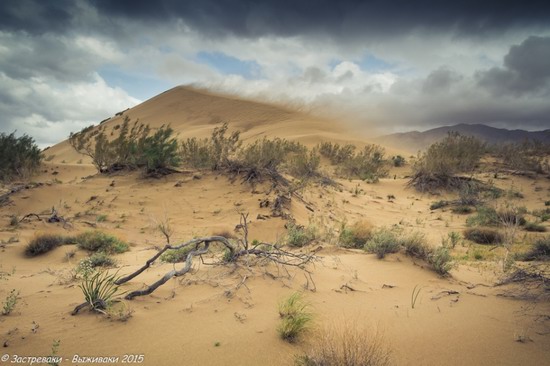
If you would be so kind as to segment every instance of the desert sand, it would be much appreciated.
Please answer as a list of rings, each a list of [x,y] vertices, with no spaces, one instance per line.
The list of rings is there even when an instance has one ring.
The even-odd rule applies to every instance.
[[[497,260],[464,260],[468,247],[459,245],[452,251],[458,262],[449,277],[440,277],[424,263],[401,254],[392,254],[381,260],[361,250],[347,250],[336,246],[330,236],[300,250],[304,252],[316,251],[319,260],[309,267],[311,279],[298,269],[289,269],[288,273],[273,265],[258,267],[211,266],[196,260],[192,273],[172,280],[151,295],[124,302],[134,313],[125,323],[86,310],[72,317],[71,310],[84,300],[77,281],[71,280],[71,271],[87,253],[68,246],[62,246],[42,256],[27,258],[24,254],[25,245],[37,233],[75,234],[95,227],[129,242],[132,250],[115,256],[120,275],[135,271],[165,243],[155,223],[168,217],[174,229],[173,243],[234,229],[239,222],[239,212],[249,212],[251,239],[274,242],[285,236],[285,221],[278,217],[259,220],[258,215],[270,216],[269,208],[260,208],[259,201],[271,195],[267,186],[252,187],[214,172],[183,171],[159,179],[143,178],[138,172],[98,175],[88,159],[76,153],[65,141],[44,151],[46,156],[52,156],[33,180],[44,184],[10,195],[11,203],[0,208],[1,270],[14,273],[0,282],[0,300],[13,289],[19,290],[21,299],[10,316],[0,316],[0,343],[5,344],[0,354],[49,356],[54,340],[60,340],[58,354],[66,359],[61,364],[72,364],[73,356],[106,356],[143,355],[145,365],[292,365],[294,356],[308,347],[307,337],[293,345],[282,341],[275,332],[279,321],[277,304],[291,293],[301,290],[312,306],[316,325],[351,321],[379,332],[392,350],[392,365],[550,365],[550,303],[510,297],[516,289],[513,285],[494,286],[501,274]],[[241,130],[244,142],[263,137],[283,137],[312,146],[321,141],[362,144],[368,142],[339,122],[325,120],[276,106],[180,87],[166,92],[105,122],[108,130],[126,116],[154,126],[170,124],[181,137],[207,137],[218,123],[228,121],[231,130]],[[336,235],[343,221],[366,220],[376,227],[397,225],[407,232],[423,232],[432,246],[439,246],[450,231],[462,232],[467,216],[429,209],[431,203],[446,197],[420,193],[407,186],[410,165],[392,170],[389,177],[371,185],[361,181],[339,180],[344,189],[312,185],[302,192],[303,201],[293,199],[289,211],[300,225],[312,224]],[[513,187],[525,195],[520,204],[534,210],[550,197],[550,179],[502,175],[494,183],[505,190]],[[158,279],[174,265],[157,262],[141,276],[123,285],[123,290],[135,290]],[[10,227],[10,216],[50,212],[53,207],[69,221],[69,226],[32,219]],[[422,288],[415,306],[410,307],[413,288]],[[491,179],[490,174],[479,173],[480,179]],[[405,149],[397,153],[416,154]],[[97,216],[107,215],[98,223]]]

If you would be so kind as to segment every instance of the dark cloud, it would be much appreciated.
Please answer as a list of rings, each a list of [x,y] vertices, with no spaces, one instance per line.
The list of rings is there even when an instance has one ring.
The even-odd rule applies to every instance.
[[[550,94],[550,37],[545,37],[531,36],[524,41],[519,45],[515,45],[511,47],[509,52],[504,58],[504,63],[503,67],[495,67],[486,71],[478,72],[476,76],[478,80],[479,85],[498,95],[509,94],[518,96],[528,94],[537,93]]]
[[[461,75],[445,67],[442,67],[434,71],[429,74],[424,81],[422,87],[422,91],[425,93],[433,93],[448,92],[450,89],[453,83],[460,81],[463,77]]]
[[[430,31],[444,29],[458,34],[473,36],[496,32],[516,26],[546,26],[550,20],[550,3],[546,1],[519,2],[515,1],[459,1],[451,2],[398,0],[394,1],[372,0],[368,1],[350,0],[311,0],[307,1],[287,0],[163,0],[159,1],[141,0],[83,0],[77,1],[61,0],[53,1],[31,0],[4,0],[0,6],[0,29],[23,30],[32,33],[63,30],[69,27],[78,27],[79,14],[87,8],[96,9],[103,18],[124,18],[138,21],[164,24],[169,21],[179,20],[205,34],[222,36],[228,33],[245,37],[256,37],[270,35],[289,36],[305,34],[335,37],[353,37],[367,34],[371,37],[401,34],[417,30]]]

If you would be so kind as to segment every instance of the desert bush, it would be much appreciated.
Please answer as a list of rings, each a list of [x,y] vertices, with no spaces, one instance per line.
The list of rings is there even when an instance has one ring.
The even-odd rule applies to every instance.
[[[426,242],[425,236],[421,232],[416,232],[409,235],[403,236],[399,238],[399,242],[404,248],[407,255],[418,258],[423,260],[427,260],[430,255],[432,254],[433,250]]]
[[[16,178],[20,179],[28,177],[37,171],[41,163],[43,156],[40,150],[32,138],[26,135],[15,137],[15,132],[10,134],[0,133],[0,181],[6,181]]]
[[[480,196],[481,190],[480,186],[475,184],[463,184],[459,191],[459,195],[458,204],[465,206],[477,206],[481,204]],[[492,189],[493,187],[487,188]]]
[[[315,227],[311,225],[307,227],[290,223],[288,225],[286,239],[286,244],[292,247],[302,247],[310,243],[316,239],[317,235],[317,231]]]
[[[447,137],[441,141],[433,144],[421,155],[413,166],[413,177],[408,183],[421,191],[440,189],[461,189],[465,184],[463,180],[456,179],[455,174],[469,172],[476,167],[485,151],[485,145],[479,140],[473,137],[461,135],[457,133],[449,133]]]
[[[546,261],[550,260],[550,236],[546,236],[545,238],[541,238],[535,241],[531,250],[524,254],[519,256],[519,260],[530,261]]]
[[[373,230],[371,225],[366,221],[359,221],[350,226],[342,225],[339,236],[338,241],[338,245],[347,248],[363,248],[369,239],[371,239]]]
[[[442,247],[438,247],[432,254],[428,256],[427,261],[437,273],[443,276],[447,275],[453,266],[452,261],[452,256],[451,256],[448,248]]]
[[[315,177],[319,175],[318,171],[320,164],[320,157],[316,149],[314,149],[307,152],[301,152],[295,155],[290,159],[289,170],[290,174],[295,177],[302,179],[305,179]]]
[[[448,206],[450,204],[449,202],[444,200],[440,200],[440,201],[433,202],[430,206],[430,210],[434,210]]]
[[[19,299],[19,292],[14,289],[12,289],[6,298],[2,305],[2,315],[6,316],[7,315],[8,315],[14,310]]]
[[[106,271],[97,271],[89,276],[83,277],[79,286],[83,293],[85,300],[92,310],[106,314],[105,310],[106,310],[110,307],[119,291],[119,286],[115,284],[119,278],[116,273],[110,274]]]
[[[76,238],[76,242],[79,248],[82,249],[94,252],[102,252],[110,254],[117,253],[122,253],[129,250],[128,244],[122,241],[111,235],[104,233],[100,231],[89,231],[78,235]]]
[[[405,165],[405,159],[403,156],[399,155],[392,157],[392,162],[395,168],[396,167],[401,167]]]
[[[510,208],[502,209],[498,211],[494,207],[479,206],[475,215],[468,218],[466,222],[468,226],[491,226],[514,225],[522,226],[527,222],[524,217],[525,209],[521,208]]]
[[[454,207],[450,210],[454,213],[457,214],[469,214],[473,212],[473,208],[469,206],[463,205],[459,205],[459,206]]]
[[[209,168],[213,166],[213,159],[210,153],[210,146],[209,139],[188,138],[180,144],[180,154],[182,161],[182,163],[186,166],[197,169]]]
[[[501,232],[495,229],[484,227],[477,227],[475,228],[469,228],[464,231],[464,237],[469,240],[479,244],[500,244],[505,240]]]
[[[546,232],[547,230],[547,228],[545,226],[538,223],[532,222],[528,222],[524,225],[524,229],[527,231],[532,232]]]
[[[387,176],[388,171],[384,158],[385,150],[381,147],[377,145],[366,145],[361,151],[357,153],[350,159],[343,161],[338,171],[341,174],[349,178],[358,178],[363,180],[367,180],[375,182],[380,178]]]
[[[46,253],[52,250],[61,245],[73,243],[75,242],[75,238],[69,237],[65,237],[61,235],[53,234],[42,234],[34,237],[27,245],[25,249],[25,255],[31,257],[32,257]]]
[[[191,246],[186,246],[188,247],[183,247],[178,249],[170,250],[169,250],[165,252],[160,256],[160,260],[163,262],[170,263],[177,263],[184,262],[187,258],[188,254],[195,248]]]
[[[550,153],[550,145],[533,140],[529,140],[519,143],[512,143],[500,145],[495,147],[493,152],[496,157],[500,158],[503,164],[507,167],[511,169],[523,171],[531,171],[539,173],[544,173],[544,168],[545,164],[544,157]]]
[[[387,228],[381,228],[373,232],[372,237],[366,242],[365,249],[367,252],[376,254],[379,259],[384,258],[386,254],[398,252],[401,244],[400,240],[397,234]]]
[[[98,252],[91,255],[91,256],[80,261],[79,266],[82,267],[86,266],[91,268],[102,267],[110,267],[115,266],[116,262],[111,256],[104,252]]]
[[[356,146],[351,144],[347,144],[342,146],[336,143],[324,142],[319,145],[319,150],[320,154],[330,160],[331,164],[336,165],[352,160],[355,154]]]
[[[240,140],[240,131],[235,131],[228,135],[225,134],[228,132],[228,123],[226,122],[219,127],[215,127],[210,138],[210,155],[212,160],[211,169],[215,171],[225,169],[229,167],[232,159],[240,147],[242,143]]]
[[[303,294],[296,292],[286,299],[279,303],[278,311],[281,321],[277,329],[277,331],[282,339],[291,343],[295,342],[311,325],[313,319],[313,315],[310,310],[310,304],[304,300]]]
[[[70,134],[69,143],[77,152],[89,156],[97,170],[102,173],[123,169],[131,169],[143,168],[146,174],[152,176],[169,173],[172,167],[178,166],[181,160],[177,140],[172,137],[174,131],[168,126],[163,125],[150,137],[151,131],[150,126],[141,124],[136,120],[131,127],[127,116],[118,131],[118,136],[110,141],[107,137],[105,124],[95,128],[91,126],[85,128],[79,132]]]
[[[383,366],[391,364],[391,351],[388,345],[384,341],[380,333],[370,331],[359,322],[353,323],[344,321],[329,327],[324,327],[315,333],[312,341],[304,355],[298,356],[295,361],[295,366]]]

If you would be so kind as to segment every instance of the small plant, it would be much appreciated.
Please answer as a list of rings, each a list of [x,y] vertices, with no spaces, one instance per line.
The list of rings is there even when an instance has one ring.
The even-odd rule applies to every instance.
[[[105,222],[107,219],[107,215],[103,214],[96,216],[96,220],[99,224],[101,222]]]
[[[109,306],[106,311],[109,318],[113,320],[121,322],[125,322],[129,320],[132,316],[134,312],[124,301],[120,301],[115,304],[114,303]]]
[[[64,237],[60,235],[52,234],[42,234],[34,237],[28,244],[25,249],[25,256],[32,257],[46,253],[52,250],[61,245],[67,244],[74,243],[74,238],[70,237]]]
[[[122,253],[129,250],[128,244],[119,240],[115,237],[111,235],[104,233],[100,231],[89,231],[81,234],[76,237],[76,241],[79,248],[82,249],[95,252],[103,252],[111,254],[116,253]]]
[[[19,219],[17,215],[11,215],[10,218],[10,226],[14,227],[18,227],[19,225]]]
[[[460,205],[452,208],[452,212],[456,214],[469,214],[473,212],[473,208],[469,206],[464,205]]]
[[[279,313],[281,321],[277,329],[280,337],[287,342],[292,343],[296,341],[300,335],[306,331],[310,326],[313,319],[313,316],[309,309],[310,307],[309,303],[305,302],[302,293],[296,292],[279,304]]]
[[[326,326],[319,330],[315,333],[312,342],[308,345],[306,353],[295,358],[295,366],[386,366],[391,364],[391,350],[385,342],[383,337],[377,330],[373,331],[360,324],[360,322],[351,322],[345,321],[328,327]]]
[[[48,365],[53,366],[59,366],[61,361],[61,357],[55,357],[58,353],[61,342],[60,340],[54,340],[52,343],[50,358],[52,358],[52,362],[49,362]]]
[[[19,295],[20,293],[14,289],[13,288],[6,298],[3,304],[2,313],[5,316],[10,314],[14,309],[19,299]]]
[[[460,233],[452,231],[453,232],[448,233],[448,239],[450,247],[454,249],[459,242],[461,242],[462,238],[462,237],[460,234]]]
[[[169,250],[165,252],[160,256],[160,260],[163,262],[168,263],[177,263],[184,262],[187,258],[188,254],[194,249],[192,246],[186,246],[178,249],[170,250]]]
[[[416,232],[406,236],[402,236],[399,240],[400,243],[404,248],[407,255],[418,258],[426,261],[433,250],[426,242],[425,236],[421,232]]]
[[[359,221],[349,227],[342,225],[339,236],[338,240],[338,244],[343,247],[348,248],[363,248],[367,242],[372,236],[372,226],[368,222],[364,221]]]
[[[115,265],[116,261],[106,253],[102,252],[98,252],[91,255],[91,256],[80,261],[79,266],[82,267],[89,267],[93,268],[100,267],[111,267]]]
[[[365,246],[365,249],[367,252],[376,254],[379,259],[384,258],[386,254],[398,252],[400,247],[400,242],[398,237],[395,233],[390,230],[386,228],[382,228],[375,231],[372,236],[367,242]]]
[[[546,206],[550,206],[550,199],[549,201],[545,201],[544,204]]]
[[[294,247],[302,247],[310,243],[315,240],[317,236],[316,230],[313,226],[309,226],[306,228],[292,223],[288,225],[287,237],[286,241],[287,245]]]
[[[106,271],[98,271],[90,276],[84,277],[79,285],[87,303],[92,310],[106,314],[106,310],[110,307],[115,297],[118,294],[119,286],[115,284],[118,279],[117,274],[118,273],[110,274]]]
[[[550,236],[539,239],[535,242],[531,250],[524,254],[519,257],[520,260],[529,261],[546,261],[550,260]]]
[[[411,296],[411,308],[414,309],[419,295],[422,288],[417,285],[414,286]]]
[[[469,228],[464,231],[464,237],[469,240],[479,244],[499,244],[504,241],[504,237],[498,230],[490,228],[478,227],[480,228]]]
[[[395,168],[396,167],[401,167],[405,165],[405,159],[403,156],[399,155],[392,157],[392,162]]]
[[[547,228],[543,225],[533,222],[528,222],[524,225],[524,229],[527,231],[532,232],[546,232],[547,230]]]
[[[433,202],[430,206],[430,210],[434,210],[445,207],[449,205],[449,202],[444,200],[440,200],[440,201]]]
[[[433,267],[434,271],[442,276],[446,276],[453,267],[452,261],[452,257],[450,254],[448,249],[444,247],[438,247],[433,253],[433,254],[428,257],[428,263]]]

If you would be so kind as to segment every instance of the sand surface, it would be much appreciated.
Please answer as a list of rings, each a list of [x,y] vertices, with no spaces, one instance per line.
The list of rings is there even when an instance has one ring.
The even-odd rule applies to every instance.
[[[316,325],[351,321],[379,331],[392,349],[392,363],[398,365],[550,365],[550,304],[506,297],[514,288],[494,285],[501,274],[497,262],[461,260],[448,278],[440,278],[426,264],[397,253],[381,260],[360,250],[347,250],[334,247],[334,238],[344,221],[366,220],[376,227],[397,225],[404,230],[424,232],[430,245],[439,246],[448,232],[464,230],[466,217],[446,211],[430,211],[430,203],[446,197],[419,193],[406,187],[410,166],[393,169],[389,177],[375,184],[342,180],[342,189],[312,185],[302,192],[303,201],[293,200],[289,211],[300,224],[317,226],[325,238],[301,251],[317,250],[318,260],[308,268],[311,278],[296,268],[285,271],[275,265],[255,266],[213,266],[196,261],[192,273],[168,282],[151,295],[125,302],[134,312],[126,323],[85,311],[73,317],[69,312],[84,299],[76,281],[71,279],[71,271],[87,253],[78,249],[71,259],[66,254],[75,250],[75,246],[62,246],[44,255],[28,259],[24,254],[25,245],[37,233],[75,234],[96,227],[131,243],[131,251],[115,256],[121,275],[137,269],[165,243],[155,224],[168,217],[175,230],[172,242],[233,230],[239,222],[239,212],[248,212],[251,219],[249,238],[273,242],[285,237],[285,221],[280,218],[257,219],[258,215],[270,216],[269,208],[260,208],[259,200],[273,197],[267,186],[253,187],[210,172],[182,172],[159,179],[145,179],[138,173],[123,173],[106,176],[96,175],[93,166],[64,142],[45,151],[53,157],[33,180],[44,184],[11,195],[12,204],[0,208],[1,228],[0,270],[14,273],[0,282],[0,301],[13,289],[19,290],[21,299],[10,316],[0,316],[0,342],[5,345],[0,354],[49,356],[54,340],[60,340],[59,353],[69,365],[74,356],[116,356],[143,355],[145,365],[292,365],[294,356],[307,348],[307,339],[292,345],[279,339],[276,330],[279,320],[277,304],[295,291],[303,291],[314,311]],[[311,145],[323,140],[362,143],[342,125],[277,107],[177,87],[123,113],[155,127],[168,122],[181,136],[207,137],[219,121],[227,120],[247,141],[263,136],[294,139]],[[502,175],[494,184],[504,189],[514,188],[524,195],[520,203],[532,211],[550,199],[550,180],[543,178],[532,179]],[[9,225],[11,214],[48,213],[53,206],[71,225],[28,220],[14,228]],[[157,262],[147,272],[122,287],[131,291],[153,282],[174,266]],[[410,307],[413,288],[422,288],[414,308]],[[457,258],[467,255],[467,247],[458,246],[453,253]],[[106,122],[109,128],[121,122],[120,116]],[[207,264],[216,258],[204,257]]]

